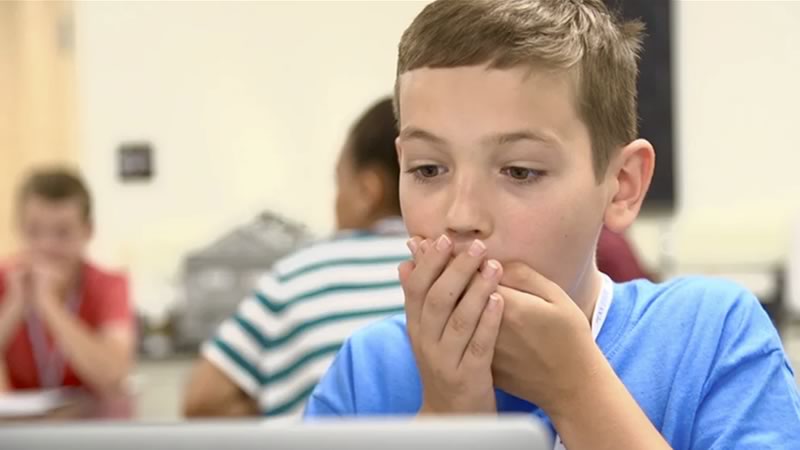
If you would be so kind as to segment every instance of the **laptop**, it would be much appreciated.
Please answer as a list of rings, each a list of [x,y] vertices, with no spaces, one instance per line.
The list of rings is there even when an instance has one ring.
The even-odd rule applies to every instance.
[[[78,422],[72,423],[10,424],[0,425],[0,448],[20,450],[108,450],[176,450],[183,449],[202,450],[206,449],[241,450],[257,449],[306,450],[391,450],[428,449],[473,450],[499,449],[520,450],[552,450],[553,444],[551,434],[531,416],[504,416],[495,418],[465,417],[419,419],[354,419],[320,420],[302,423],[271,423],[267,421],[199,421],[169,424],[124,423],[116,422]]]

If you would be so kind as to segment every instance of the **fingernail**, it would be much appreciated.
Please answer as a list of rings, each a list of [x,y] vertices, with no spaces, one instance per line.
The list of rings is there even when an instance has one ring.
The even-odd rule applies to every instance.
[[[484,244],[479,240],[474,240],[469,249],[469,255],[476,257],[480,256],[485,252],[486,248]]]
[[[437,240],[436,245],[436,249],[441,252],[448,250],[450,248],[451,242],[449,238],[445,235],[443,235]]]
[[[489,312],[495,310],[498,306],[502,298],[498,293],[493,293],[489,296],[489,300],[487,304],[486,308]]]
[[[481,271],[482,276],[487,279],[490,280],[494,278],[499,268],[499,264],[493,260],[488,260],[484,265]]]
[[[431,248],[431,241],[430,241],[426,239],[422,241],[422,244],[419,244],[419,248],[422,252],[423,253],[428,253],[428,250],[432,249]]]
[[[415,238],[413,238],[408,240],[406,244],[410,251],[412,255],[416,255],[417,252],[419,248],[419,246]]]

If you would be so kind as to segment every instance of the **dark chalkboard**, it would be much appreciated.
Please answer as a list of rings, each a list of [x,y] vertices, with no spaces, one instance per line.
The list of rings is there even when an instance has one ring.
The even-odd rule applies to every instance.
[[[675,158],[673,116],[673,78],[672,17],[673,5],[670,0],[607,0],[609,6],[627,19],[638,19],[646,25],[646,33],[640,65],[640,75],[638,83],[639,99],[640,136],[650,141],[655,147],[657,158],[654,178],[644,206],[644,212],[653,211],[672,211],[676,205],[675,172]]]

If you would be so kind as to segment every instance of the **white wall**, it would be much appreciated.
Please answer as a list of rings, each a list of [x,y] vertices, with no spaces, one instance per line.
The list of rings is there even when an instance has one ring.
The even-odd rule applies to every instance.
[[[760,1],[683,1],[676,4],[676,35],[678,188],[681,204],[675,222],[665,225],[663,220],[643,220],[633,233],[649,259],[655,257],[656,228],[674,230],[668,237],[678,266],[725,262],[751,264],[773,263],[785,258],[789,218],[800,209],[800,177],[797,172],[800,161],[800,142],[797,138],[800,100],[800,26],[800,2]]]
[[[76,21],[82,131],[83,165],[97,198],[98,232],[92,252],[101,262],[128,267],[143,279],[172,276],[186,251],[204,244],[232,226],[248,219],[266,207],[303,222],[320,235],[333,226],[333,175],[335,159],[350,123],[374,100],[391,93],[398,38],[424,2],[219,2],[82,2],[77,5]],[[124,185],[115,178],[115,148],[121,140],[150,139],[156,148],[157,176],[152,184]]]
[[[99,215],[95,255],[104,262],[124,266],[162,278],[174,273],[181,255],[263,208],[270,208],[309,225],[317,233],[325,233],[332,226],[333,163],[348,125],[366,105],[392,88],[397,42],[403,30],[425,2],[86,2],[77,4],[76,21],[84,168],[97,196]],[[800,2],[681,1],[677,6],[676,48],[679,191],[682,201],[675,219],[643,218],[632,232],[646,260],[654,264],[669,259],[690,271],[695,264],[725,261],[765,264],[785,257],[789,215],[800,208],[798,121],[800,57]],[[114,148],[121,140],[148,139],[157,147],[157,179],[148,185],[121,185],[114,176]]]

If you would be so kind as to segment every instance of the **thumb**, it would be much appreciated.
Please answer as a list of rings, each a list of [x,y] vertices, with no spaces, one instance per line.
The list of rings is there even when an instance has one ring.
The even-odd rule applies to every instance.
[[[505,263],[503,276],[500,282],[501,285],[510,288],[539,297],[550,303],[558,303],[567,297],[562,289],[555,283],[536,271],[527,264],[518,262]]]

